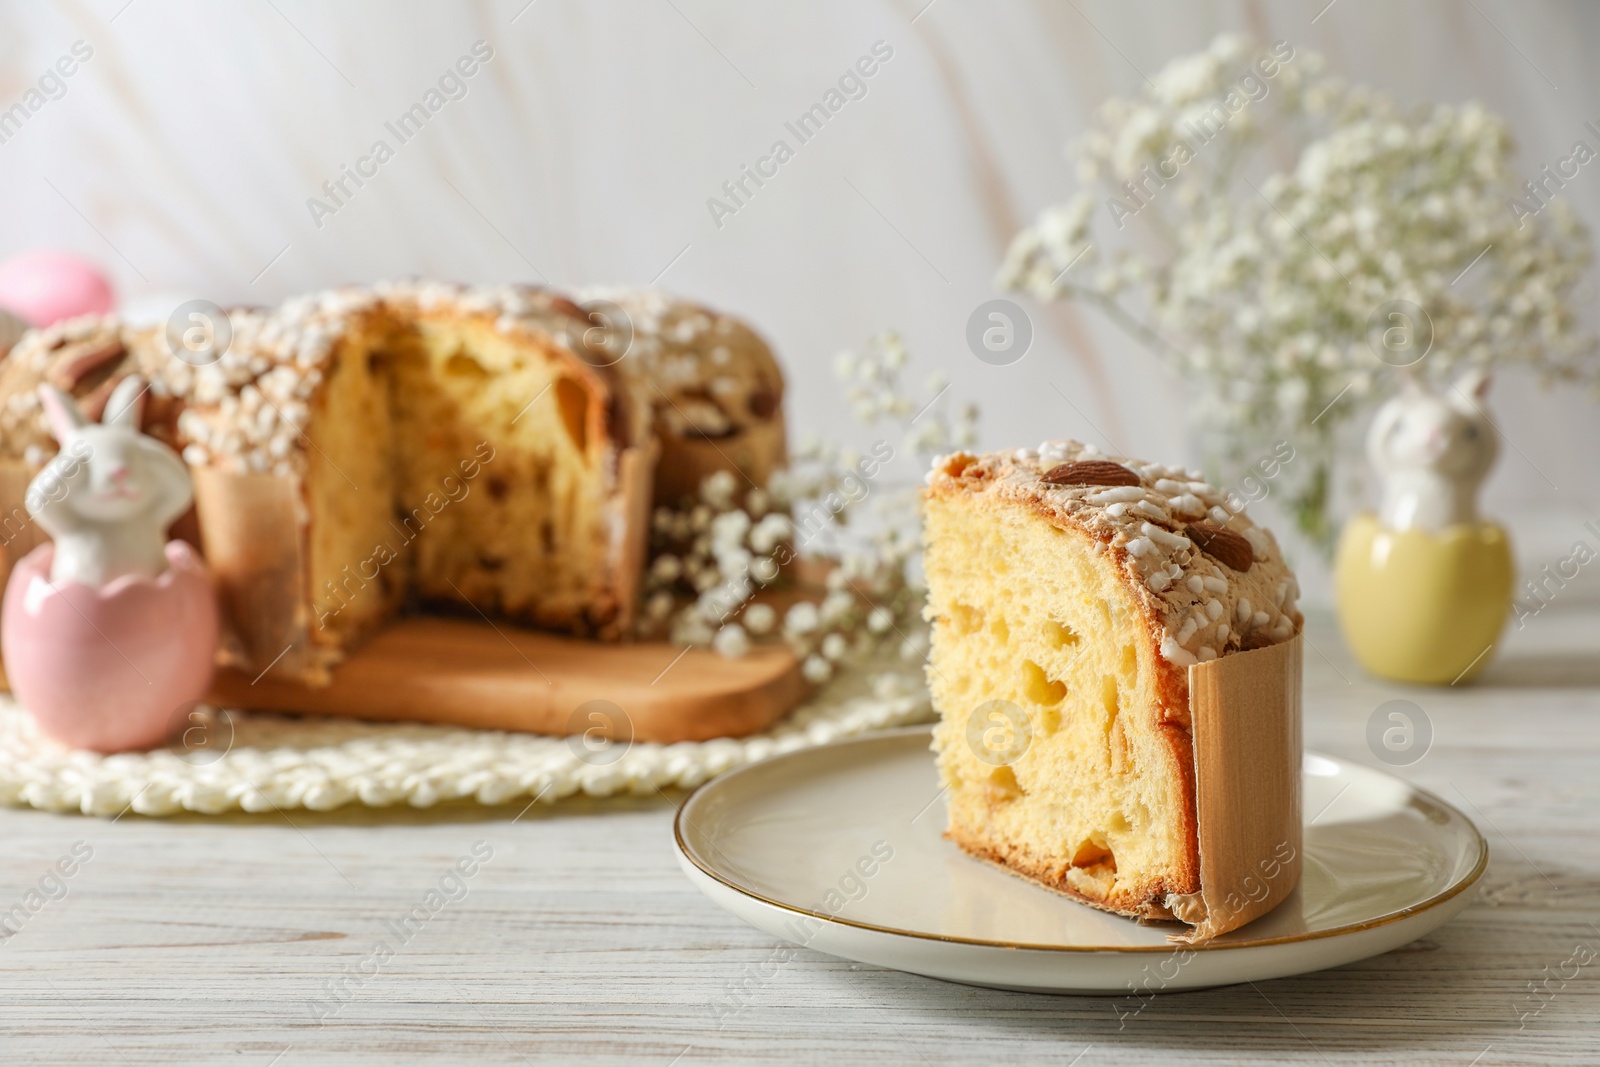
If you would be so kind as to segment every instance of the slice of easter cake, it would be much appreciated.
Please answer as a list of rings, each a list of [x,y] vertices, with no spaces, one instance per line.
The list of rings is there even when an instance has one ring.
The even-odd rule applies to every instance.
[[[928,616],[934,625],[928,679],[941,718],[934,741],[949,808],[948,837],[967,852],[1097,907],[1142,919],[1197,918],[1202,887],[1199,784],[1231,814],[1215,816],[1212,859],[1231,881],[1217,887],[1207,936],[1247,918],[1225,916],[1220,902],[1241,869],[1274,879],[1272,904],[1285,895],[1299,872],[1283,873],[1298,848],[1299,683],[1297,585],[1271,533],[1251,522],[1225,493],[1186,471],[1104,454],[1077,442],[1048,442],[1036,450],[952,455],[936,460],[924,494]],[[1264,693],[1236,708],[1206,697],[1210,748],[1196,744],[1192,684],[1208,693]],[[1285,838],[1266,851],[1221,824],[1241,817]],[[1218,689],[1207,666],[1221,658],[1248,689]],[[1236,658],[1292,642],[1294,647],[1250,662]],[[1249,764],[1270,764],[1257,782]],[[1236,732],[1257,715],[1266,717],[1244,734]]]

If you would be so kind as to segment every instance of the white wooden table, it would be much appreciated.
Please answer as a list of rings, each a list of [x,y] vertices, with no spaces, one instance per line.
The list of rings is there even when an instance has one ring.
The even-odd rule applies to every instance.
[[[1494,850],[1488,874],[1468,910],[1431,937],[1379,958],[1306,977],[1159,998],[1121,1028],[1111,1000],[1015,994],[958,986],[844,962],[807,950],[774,973],[761,973],[775,942],[710,905],[677,871],[670,844],[671,799],[570,803],[551,809],[346,810],[337,813],[106,821],[25,810],[0,811],[0,913],[40,886],[56,895],[0,944],[0,1063],[226,1063],[238,1065],[603,1062],[692,1066],[704,1063],[1260,1063],[1503,1064],[1600,1062],[1600,780],[1600,608],[1556,602],[1510,640],[1477,686],[1452,690],[1403,690],[1369,681],[1348,660],[1327,618],[1313,619],[1308,663],[1308,745],[1372,764],[1365,727],[1376,705],[1398,695],[1418,702],[1434,726],[1431,751],[1400,773],[1451,800],[1479,822]],[[447,885],[430,913],[427,894],[479,840],[493,857]],[[376,942],[399,943],[398,923],[419,904],[424,909],[391,959],[372,955]],[[46,876],[76,844],[93,855],[60,881]],[[742,983],[748,1008],[722,1021],[713,1006]],[[328,990],[342,979],[342,1004]]]

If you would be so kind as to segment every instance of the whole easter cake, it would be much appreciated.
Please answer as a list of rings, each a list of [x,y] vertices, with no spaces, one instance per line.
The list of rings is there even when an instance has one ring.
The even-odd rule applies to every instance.
[[[181,453],[195,480],[196,506],[187,535],[198,541],[222,591],[227,661],[251,673],[267,668],[316,685],[352,647],[410,601],[441,603],[579,635],[616,639],[631,631],[663,436],[657,388],[635,353],[658,345],[655,321],[643,320],[620,351],[592,313],[566,297],[535,287],[403,282],[337,289],[293,299],[274,309],[229,311],[230,343],[212,359],[185,358],[164,332],[91,315],[24,336],[0,366],[0,457],[8,501],[53,452],[36,393],[43,381],[69,392],[94,419],[115,385],[132,372],[149,381],[143,428]],[[672,298],[622,294],[628,304],[669,310],[674,346],[728,355],[729,374],[718,376],[708,355],[703,379],[675,387],[714,395],[733,372],[759,375],[766,400],[745,406],[745,423],[722,435],[731,454],[738,435],[780,424],[781,378],[766,346],[742,322]],[[13,561],[30,545],[24,535],[6,548]],[[711,343],[720,336],[740,339],[731,350]]]

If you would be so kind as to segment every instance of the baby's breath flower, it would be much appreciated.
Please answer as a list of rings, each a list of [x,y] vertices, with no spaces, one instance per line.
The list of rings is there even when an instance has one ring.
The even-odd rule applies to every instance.
[[[734,474],[726,470],[719,470],[707,477],[702,485],[702,498],[709,504],[721,510],[726,508],[730,505],[738,484]]]
[[[819,624],[820,618],[817,606],[808,602],[801,602],[791,606],[785,616],[784,628],[790,634],[805,635],[815,630]]]
[[[1587,231],[1560,196],[1529,199],[1504,121],[1477,104],[1405,108],[1384,94],[1325,75],[1323,57],[1303,50],[1261,49],[1226,35],[1200,53],[1172,60],[1135,97],[1106,100],[1090,129],[1069,148],[1082,186],[1062,204],[1045,208],[1013,241],[1001,266],[1000,282],[1044,300],[1073,299],[1095,303],[1197,385],[1191,411],[1222,449],[1211,461],[1236,464],[1233,481],[1262,442],[1290,438],[1308,454],[1286,477],[1303,479],[1296,503],[1305,531],[1322,537],[1336,430],[1386,398],[1397,378],[1368,337],[1384,305],[1401,300],[1424,310],[1413,327],[1432,345],[1407,373],[1438,381],[1453,379],[1465,366],[1523,366],[1546,379],[1600,386],[1596,341],[1570,309],[1593,256]],[[1240,168],[1267,169],[1281,157],[1258,151],[1269,135],[1293,149],[1290,167],[1243,182]],[[964,439],[954,430],[946,436],[923,430],[916,445],[950,447]],[[1116,235],[1133,223],[1148,224],[1153,240],[1131,242]],[[1193,161],[1170,164],[1179,141]],[[1168,177],[1157,187],[1141,180],[1155,170]],[[1144,190],[1131,198],[1125,180]]]
[[[764,516],[750,533],[750,545],[756,552],[769,553],[781,542],[793,535],[793,525],[788,516],[776,513]]]
[[[750,647],[750,640],[744,628],[737,621],[724,625],[716,634],[712,642],[714,650],[726,657],[737,658],[746,654]]]
[[[710,524],[711,537],[713,545],[736,546],[742,542],[751,525],[750,516],[743,511],[731,510],[718,515]]]
[[[805,679],[813,684],[820,685],[829,680],[833,673],[833,665],[826,659],[819,655],[811,655],[805,659],[802,668],[802,672]]]
[[[651,522],[653,559],[645,574],[639,633],[714,649],[725,656],[746,655],[756,637],[783,641],[800,660],[805,678],[820,686],[831,678],[837,667],[862,660],[887,643],[926,630],[919,613],[925,593],[911,563],[919,545],[915,491],[875,491],[872,481],[898,451],[881,438],[868,450],[811,435],[799,442],[787,467],[771,472],[765,489],[744,491],[731,471],[709,475],[694,499],[653,511]],[[841,353],[834,368],[847,382],[846,397],[869,425],[894,422],[911,450],[973,439],[978,415],[975,405],[944,399],[949,382],[938,374],[929,380],[927,394],[910,395],[900,382],[911,356],[896,334],[874,336],[862,354]],[[797,600],[782,614],[770,604],[751,601],[760,586],[790,590],[776,558],[791,559],[792,551],[832,560],[821,601]],[[868,505],[884,519],[857,534],[847,525],[848,511]]]
[[[743,619],[746,629],[752,634],[763,635],[771,632],[776,622],[776,611],[771,605],[763,603],[754,603],[745,609]]]

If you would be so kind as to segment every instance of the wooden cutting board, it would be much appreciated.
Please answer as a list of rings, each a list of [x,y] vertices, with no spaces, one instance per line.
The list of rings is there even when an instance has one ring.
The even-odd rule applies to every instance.
[[[274,677],[271,669],[255,679],[233,670],[219,670],[211,700],[226,706],[285,712],[331,714],[390,721],[414,721],[560,735],[575,734],[666,743],[745,735],[763,730],[794,708],[809,691],[793,655],[784,645],[754,647],[748,655],[733,660],[709,650],[659,643],[605,644],[465,619],[421,616],[399,619],[360,647],[335,669],[332,684],[317,689]]]

